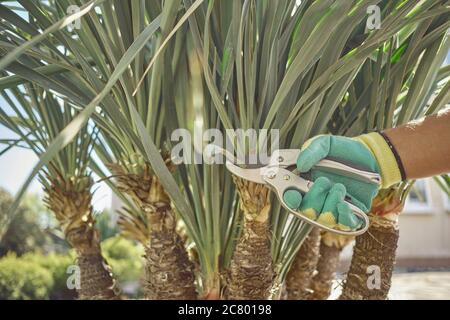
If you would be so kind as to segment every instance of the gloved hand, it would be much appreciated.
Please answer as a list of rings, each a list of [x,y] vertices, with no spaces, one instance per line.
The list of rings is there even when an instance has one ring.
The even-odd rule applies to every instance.
[[[401,181],[401,173],[395,157],[386,140],[378,133],[371,133],[354,138],[349,138],[338,136],[324,135],[315,137],[307,141],[303,146],[297,162],[297,168],[302,173],[311,171],[311,176],[314,183],[309,192],[302,196],[298,190],[289,190],[284,195],[284,200],[289,207],[295,210],[299,210],[307,217],[327,226],[347,231],[358,229],[362,223],[358,217],[354,215],[352,211],[344,199],[346,195],[351,199],[352,203],[367,213],[370,209],[372,201],[378,192],[378,185],[345,176],[338,172],[326,171],[314,168],[314,165],[324,158],[330,158],[356,168],[381,174],[381,187],[385,188]]]

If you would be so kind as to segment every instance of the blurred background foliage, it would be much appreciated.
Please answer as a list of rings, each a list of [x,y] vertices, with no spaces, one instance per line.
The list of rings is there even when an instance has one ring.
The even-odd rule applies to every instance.
[[[67,273],[68,267],[75,264],[76,255],[68,246],[58,228],[57,222],[44,206],[37,195],[28,195],[24,201],[5,233],[0,243],[0,299],[77,299],[76,291],[67,289],[67,279],[71,274]],[[118,235],[118,229],[108,211],[97,213],[97,223],[102,239],[102,248],[103,254],[113,269],[124,297],[138,298],[142,296],[139,285],[143,271],[143,247]],[[4,189],[0,189],[0,216],[3,216],[13,200],[12,196]]]

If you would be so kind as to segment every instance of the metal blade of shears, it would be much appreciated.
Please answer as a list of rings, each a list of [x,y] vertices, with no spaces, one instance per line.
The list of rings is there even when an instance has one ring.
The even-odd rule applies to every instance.
[[[246,180],[261,184],[265,184],[267,183],[263,180],[264,170],[266,169],[265,167],[257,168],[243,168],[236,165],[229,161],[226,161],[226,166],[229,171],[234,175]]]

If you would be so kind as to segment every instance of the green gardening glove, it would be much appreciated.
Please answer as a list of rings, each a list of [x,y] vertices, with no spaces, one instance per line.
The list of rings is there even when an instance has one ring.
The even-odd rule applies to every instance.
[[[383,186],[388,186],[401,180],[401,175],[393,154],[387,143],[379,133],[373,133],[355,138],[348,138],[339,136],[323,135],[308,140],[304,145],[297,160],[297,168],[301,173],[310,172],[311,178],[314,183],[309,192],[302,196],[298,190],[289,190],[284,195],[284,200],[291,209],[300,210],[305,216],[329,227],[346,231],[358,229],[362,223],[344,200],[347,195],[351,202],[365,212],[369,211],[373,199],[379,191],[379,185],[355,179],[341,174],[337,171],[315,169],[314,165],[324,158],[329,158],[362,170],[374,172],[381,175]]]

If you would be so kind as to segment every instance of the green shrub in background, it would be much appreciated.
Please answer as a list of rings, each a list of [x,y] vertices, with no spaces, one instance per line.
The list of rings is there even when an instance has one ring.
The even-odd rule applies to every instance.
[[[74,299],[77,295],[75,290],[69,290],[66,283],[68,278],[67,269],[69,266],[75,264],[75,256],[71,251],[69,254],[63,255],[52,253],[45,255],[39,252],[27,253],[20,257],[14,253],[10,253],[0,259],[0,299],[16,299],[20,300],[35,299]]]
[[[15,254],[11,253],[0,259],[0,299],[16,299],[21,300],[44,299],[49,299],[51,291],[54,285],[54,281],[50,271],[32,261],[17,257]]]
[[[65,255],[54,253],[44,254],[40,252],[29,252],[19,257],[14,253],[9,253],[0,259],[0,299],[16,300],[41,299],[76,299],[77,295],[75,290],[67,289],[68,267],[76,263],[74,251],[70,251]],[[131,241],[118,236],[102,241],[102,250],[116,277],[125,295],[135,298],[141,295],[139,283],[143,273],[143,248]]]
[[[96,227],[100,234],[100,236],[102,240],[103,241],[112,237],[113,237],[118,234],[119,230],[114,218],[115,213],[108,209],[104,209],[103,211],[95,214],[96,226]]]
[[[130,282],[139,281],[143,273],[143,261],[144,249],[140,246],[131,241],[119,236],[114,236],[102,242],[102,251],[109,264],[111,265],[113,272],[120,284]]]
[[[10,252],[16,253],[17,257],[29,252],[39,251],[43,252],[56,251],[62,253],[68,250],[65,240],[58,236],[56,233],[57,224],[52,214],[46,209],[38,195],[33,194],[27,195],[21,205],[12,219],[7,223],[6,219],[9,206],[13,203],[13,198],[8,192],[1,188],[0,189],[0,256],[3,256]]]
[[[74,252],[70,251],[68,254],[64,255],[53,253],[45,255],[38,253],[27,253],[21,257],[22,259],[47,270],[51,275],[53,279],[53,285],[49,293],[48,299],[56,299],[60,300],[75,299],[77,296],[76,290],[70,289],[67,288],[67,279],[68,277],[67,270],[70,265],[76,264],[76,257]]]
[[[9,226],[10,220],[12,219],[12,215],[8,214],[8,210],[11,205],[13,202],[13,197],[4,189],[0,187],[0,245],[2,240],[2,239],[7,230]]]

